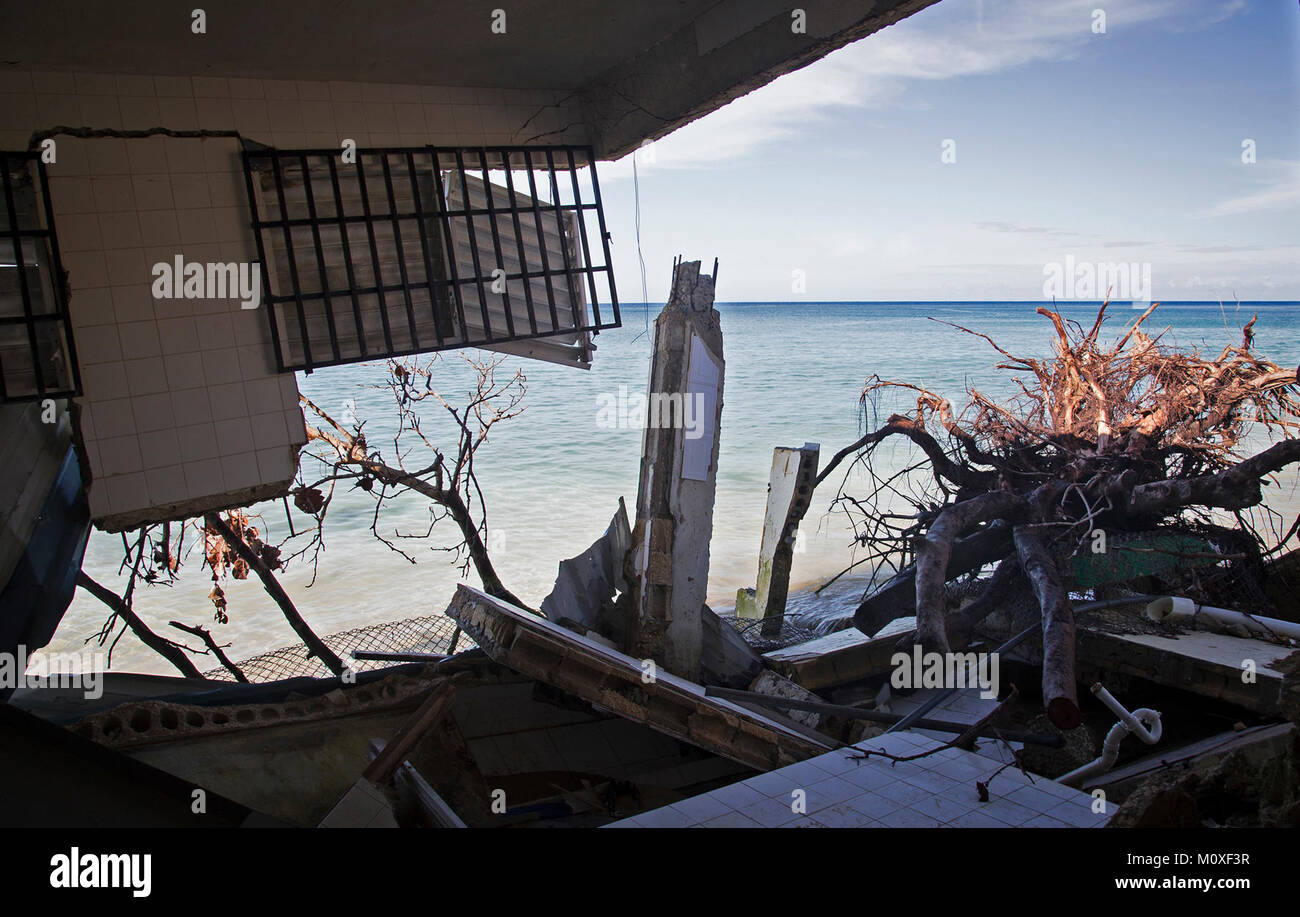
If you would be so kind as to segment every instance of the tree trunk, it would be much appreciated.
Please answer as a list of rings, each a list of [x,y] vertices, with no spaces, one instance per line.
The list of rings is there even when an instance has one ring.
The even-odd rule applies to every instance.
[[[945,624],[946,583],[948,578],[948,567],[954,540],[980,522],[995,518],[1012,520],[1024,512],[1025,502],[1022,497],[1003,492],[989,492],[955,504],[942,511],[918,544],[915,576],[917,632],[918,641],[926,652],[948,653],[950,649]]]
[[[310,629],[272,572],[261,559],[216,513],[206,513],[205,523],[218,533],[233,550],[258,574],[267,592],[281,609],[291,626],[311,652],[336,676],[342,676],[345,667],[341,659]]]
[[[518,607],[531,610],[502,583],[496,572],[478,529],[458,492],[453,492],[442,502],[457,523],[465,540],[471,559],[482,583],[484,591],[493,596]]]
[[[1018,526],[1014,531],[1014,539],[1021,566],[1033,589],[1042,612],[1042,689],[1044,706],[1051,723],[1064,730],[1072,729],[1081,724],[1082,717],[1078,706],[1075,669],[1075,630],[1072,606],[1058,567],[1041,538],[1028,527]]]

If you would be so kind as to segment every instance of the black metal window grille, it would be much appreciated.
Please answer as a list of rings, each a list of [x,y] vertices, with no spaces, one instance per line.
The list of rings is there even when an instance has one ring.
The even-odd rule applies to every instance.
[[[244,162],[272,333],[280,371],[301,370],[474,345],[584,366],[590,365],[591,335],[621,325],[605,222],[591,148],[557,146],[465,149],[428,147],[357,150],[353,162],[345,162],[339,149],[303,151],[246,148]]]
[[[63,282],[64,273],[59,257],[46,172],[38,152],[0,152],[0,178],[4,200],[0,201],[0,403],[75,396],[82,393]]]

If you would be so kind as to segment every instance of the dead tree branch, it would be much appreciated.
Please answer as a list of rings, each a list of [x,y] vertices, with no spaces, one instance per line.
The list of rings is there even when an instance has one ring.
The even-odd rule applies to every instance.
[[[267,592],[280,608],[286,619],[312,655],[316,656],[335,676],[343,676],[345,667],[342,661],[309,627],[260,555],[253,550],[217,513],[207,513],[204,517],[206,526],[223,540],[225,544],[259,576]]]
[[[201,678],[201,674],[187,656],[185,648],[156,634],[135,613],[128,602],[97,582],[83,571],[78,571],[77,585],[87,590],[110,609],[116,617],[120,617],[133,634],[147,646],[165,658],[186,677]],[[105,627],[111,632],[111,623]]]
[[[435,359],[424,362],[389,360],[389,375],[383,384],[393,395],[398,424],[389,458],[369,443],[360,422],[350,429],[304,396],[300,401],[317,422],[307,424],[308,439],[318,447],[309,454],[323,470],[320,479],[297,487],[294,501],[314,514],[317,521],[316,539],[323,537],[323,524],[336,484],[347,481],[369,493],[376,503],[371,528],[376,538],[414,564],[415,560],[379,528],[384,505],[410,491],[430,501],[433,514],[428,531],[416,534],[394,533],[395,538],[428,538],[437,522],[448,518],[457,528],[461,542],[448,550],[463,558],[462,573],[472,566],[487,593],[521,607],[527,607],[501,580],[489,555],[487,515],[474,467],[475,453],[485,444],[494,425],[519,415],[526,388],[521,371],[505,379],[497,379],[501,358],[466,359],[476,371],[477,382],[464,406],[455,406],[433,387]],[[457,431],[454,449],[445,451],[432,440],[419,406],[427,400],[441,406]],[[417,448],[423,455],[422,463],[412,468],[407,464]]]

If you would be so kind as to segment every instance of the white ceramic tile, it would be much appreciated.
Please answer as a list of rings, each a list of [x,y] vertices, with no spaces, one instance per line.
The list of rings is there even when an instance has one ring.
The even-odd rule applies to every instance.
[[[175,419],[172,409],[170,393],[165,391],[160,393],[131,398],[132,409],[135,419],[136,431],[142,433],[174,428]]]
[[[249,420],[245,417],[214,422],[219,454],[223,456],[232,456],[246,454],[251,456],[245,464],[245,469],[255,476],[256,472],[256,458],[250,454],[254,452],[254,442]],[[239,484],[238,486],[251,486],[248,484]]]
[[[710,828],[755,828],[760,827],[759,823],[738,812],[733,811],[700,824],[701,827]]]
[[[671,806],[668,806],[642,813],[636,817],[641,827],[658,828],[675,828],[684,827],[696,823],[695,819]]]
[[[159,97],[193,97],[193,88],[189,77],[154,76],[155,92]]]
[[[832,777],[807,787],[807,811],[813,813],[830,805],[843,802],[856,796],[863,792],[861,788],[840,777]]]

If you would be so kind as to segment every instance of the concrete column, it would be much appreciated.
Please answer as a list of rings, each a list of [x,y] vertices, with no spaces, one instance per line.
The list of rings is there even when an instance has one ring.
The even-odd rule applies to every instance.
[[[700,273],[700,262],[677,264],[670,299],[655,322],[655,344],[649,384],[636,515],[629,555],[631,601],[629,607],[629,653],[658,661],[674,674],[693,680],[699,679],[703,635],[702,618],[707,588],[724,372],[722,337],[718,312],[713,308],[714,278]]]
[[[756,588],[738,590],[736,609],[738,618],[767,618],[763,633],[779,633],[786,604],[795,543],[800,522],[808,509],[819,463],[819,444],[807,443],[801,448],[778,447],[774,450],[760,551]]]

